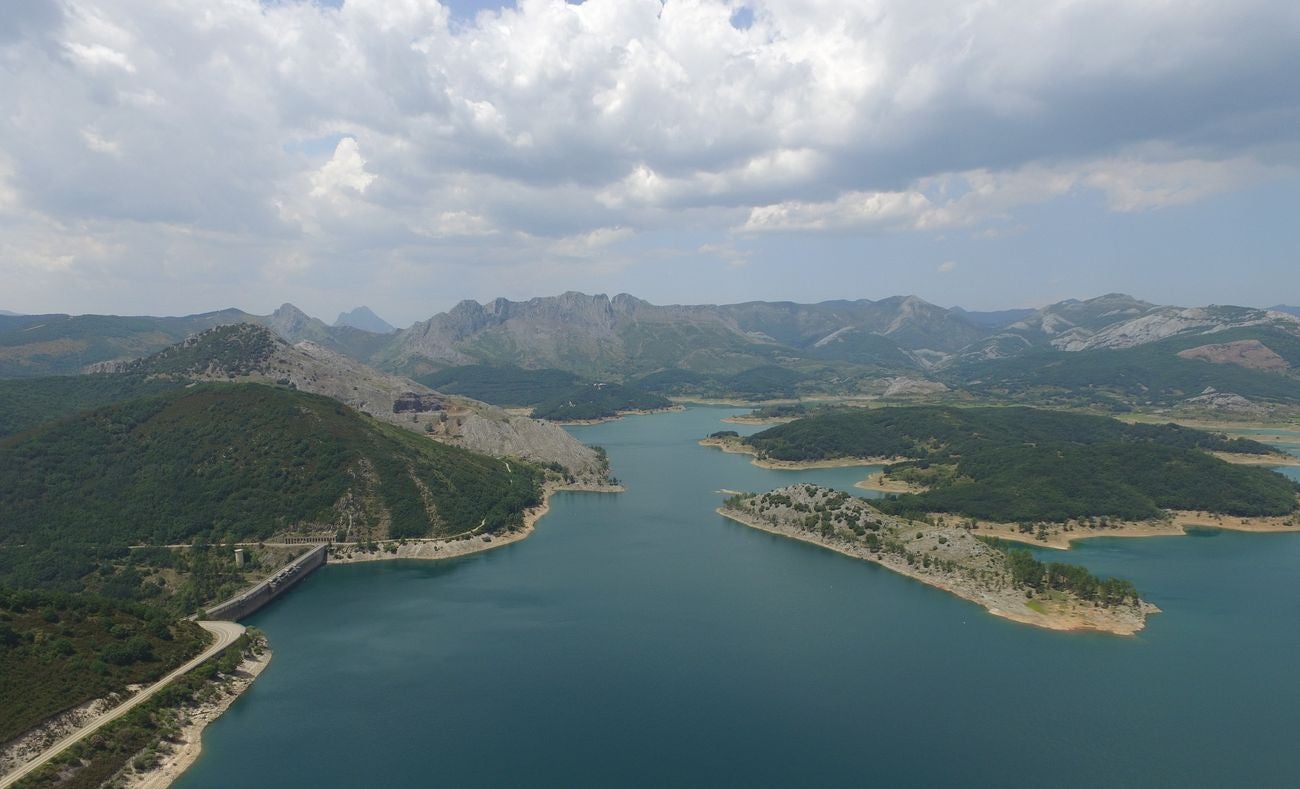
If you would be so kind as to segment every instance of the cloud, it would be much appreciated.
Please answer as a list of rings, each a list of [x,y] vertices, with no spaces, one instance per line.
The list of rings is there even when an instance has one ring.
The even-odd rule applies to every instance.
[[[0,148],[8,165],[0,194],[7,245],[74,226],[124,253],[99,264],[137,282],[161,267],[239,249],[254,256],[230,290],[256,283],[260,265],[284,272],[283,260],[305,260],[345,281],[358,258],[400,270],[472,260],[484,266],[554,256],[595,261],[618,245],[601,238],[684,229],[722,239],[711,253],[726,258],[728,232],[907,233],[966,226],[980,233],[1024,225],[1018,211],[1076,193],[1096,192],[1114,212],[1141,212],[1187,203],[1276,176],[1280,162],[1296,160],[1300,83],[1277,75],[1300,73],[1300,11],[1284,0],[1209,0],[1191,5],[1104,0],[1046,0],[988,3],[941,0],[670,0],[527,0],[459,20],[435,0],[347,0],[340,8],[312,2],[236,0],[198,5],[136,0],[32,2],[0,21]],[[335,140],[332,152],[306,143]]]
[[[937,267],[937,271],[941,273],[948,273],[954,271],[958,265],[956,261],[952,260],[946,260]]]
[[[978,226],[1013,220],[1017,208],[1040,204],[1078,191],[1101,191],[1111,210],[1121,212],[1143,211],[1184,204],[1239,187],[1297,173],[1295,166],[1265,166],[1248,156],[1218,161],[1189,158],[1162,161],[1123,156],[1092,161],[1063,163],[1053,166],[1031,164],[1015,170],[996,172],[985,170],[943,174],[918,180],[905,192],[847,192],[828,202],[791,201],[754,207],[738,230],[746,233],[808,231],[896,232]],[[1000,227],[984,228],[977,235],[994,238],[1002,233]],[[1018,224],[1008,232],[1020,232]]]

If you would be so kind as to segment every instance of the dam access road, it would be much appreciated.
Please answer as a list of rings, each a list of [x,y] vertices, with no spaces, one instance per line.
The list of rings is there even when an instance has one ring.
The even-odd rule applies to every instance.
[[[235,642],[246,630],[244,625],[228,621],[198,621],[199,625],[214,635],[213,643],[198,655],[153,684],[61,739],[30,762],[0,778],[0,789],[6,789],[41,767],[72,745],[125,714],[183,675],[215,656]]]

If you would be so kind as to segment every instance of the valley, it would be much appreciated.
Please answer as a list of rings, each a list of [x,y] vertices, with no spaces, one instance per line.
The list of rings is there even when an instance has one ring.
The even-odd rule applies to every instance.
[[[996,617],[1045,629],[1135,636],[1164,605],[1132,582],[1033,554],[1105,538],[1300,531],[1296,483],[1270,469],[1297,462],[1285,449],[1300,410],[1300,321],[1282,313],[1234,308],[1165,308],[1119,296],[983,316],[907,298],[805,305],[782,303],[661,308],[633,298],[568,294],[551,299],[462,305],[423,324],[395,331],[370,311],[345,314],[331,327],[286,305],[267,317],[231,310],[178,319],[0,315],[3,408],[0,418],[0,593],[57,590],[56,610],[128,605],[151,625],[87,633],[85,665],[100,666],[124,638],[140,649],[122,664],[144,677],[174,665],[184,656],[125,633],[152,632],[259,579],[308,543],[330,542],[329,565],[387,567],[393,559],[453,567],[481,556],[510,556],[536,541],[539,521],[575,492],[636,497],[602,448],[580,440],[585,431],[698,419],[700,401],[744,404],[687,441],[729,465],[728,453],[781,485],[732,496],[716,511],[732,522],[865,561],[978,605]],[[131,748],[76,750],[60,770],[89,777],[117,770],[142,781],[154,764],[173,765],[165,737],[195,745],[199,729],[170,729],[178,708],[222,711],[197,700],[257,689],[238,666],[265,667],[243,641],[217,671],[206,671],[146,712],[169,733],[161,740],[128,723]],[[68,648],[16,610],[6,618],[19,645],[13,676],[25,676]],[[125,680],[112,674],[106,686],[79,680],[23,713],[34,722],[112,697]],[[728,490],[752,490],[722,476],[709,481]],[[45,770],[34,785],[63,785]]]

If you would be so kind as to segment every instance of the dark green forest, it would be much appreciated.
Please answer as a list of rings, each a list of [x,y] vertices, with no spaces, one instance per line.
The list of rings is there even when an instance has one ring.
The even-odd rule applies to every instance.
[[[199,652],[209,638],[196,623],[167,616],[157,609],[85,595],[75,595],[39,590],[13,590],[0,587],[0,743],[12,739],[54,714],[134,684],[154,681],[175,665]]]
[[[1263,444],[1173,425],[1128,424],[1110,418],[1026,408],[959,408],[920,406],[869,410],[849,409],[832,411],[764,430],[746,441],[768,457],[784,460],[815,460],[848,457],[901,457],[915,459],[888,467],[892,475],[933,485],[927,492],[888,497],[878,506],[897,515],[937,512],[1008,522],[1063,521],[1084,516],[1139,520],[1159,517],[1165,509],[1201,510],[1249,517],[1283,515],[1296,509],[1296,484],[1266,468],[1235,466],[1208,454],[1208,450],[1267,455],[1272,450]]]
[[[714,374],[678,369],[670,369],[652,373],[631,382],[645,390],[665,395],[718,397],[723,396],[753,401],[796,397],[800,392],[800,384],[813,380],[817,381],[815,388],[827,388],[819,375],[775,365],[763,365],[732,374]]]
[[[147,378],[141,375],[107,374],[0,380],[0,402],[4,402],[4,408],[0,410],[0,438],[32,428],[47,422],[117,402],[159,394],[184,384],[176,381]]]
[[[539,501],[538,472],[529,464],[505,462],[434,442],[366,417],[331,399],[275,387],[243,384],[199,386],[110,406],[0,441],[0,544],[60,543],[110,545],[256,540],[301,523],[334,523],[340,516],[333,508],[347,494],[388,514],[390,538],[453,534],[482,526],[487,533],[519,524],[522,510]]]
[[[672,403],[664,397],[629,386],[614,384],[585,384],[573,387],[565,392],[537,405],[531,414],[535,418],[559,421],[597,419],[615,416],[621,412],[651,410],[670,407]]]
[[[515,366],[468,365],[448,368],[414,377],[416,381],[446,394],[456,394],[504,407],[522,407],[533,406],[566,394],[582,383],[582,379],[574,373],[556,369],[526,369]]]

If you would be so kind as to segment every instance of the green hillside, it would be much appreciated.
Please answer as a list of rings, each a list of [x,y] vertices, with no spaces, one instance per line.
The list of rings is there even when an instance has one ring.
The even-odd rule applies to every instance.
[[[1091,402],[1130,405],[1169,404],[1202,394],[1207,388],[1234,393],[1252,400],[1291,404],[1300,403],[1300,378],[1284,373],[1250,369],[1232,364],[1214,364],[1201,360],[1178,357],[1178,352],[1210,344],[1219,344],[1256,339],[1292,365],[1292,370],[1300,370],[1300,338],[1272,328],[1232,329],[1211,335],[1180,337],[1126,349],[1108,349],[1074,352],[1042,350],[1015,357],[959,364],[943,374],[949,385],[961,386],[976,394],[1029,401],[1074,403]]]
[[[88,364],[117,359],[130,359],[151,354],[205,329],[238,320],[245,315],[236,309],[183,317],[146,317],[83,315],[75,316],[63,315],[29,316],[0,323],[0,378],[32,377],[77,374]]]
[[[20,432],[50,421],[121,401],[156,395],[183,385],[176,381],[146,378],[140,375],[95,374],[80,376],[58,376],[35,378],[0,380],[0,403],[5,404],[0,410],[0,438]]]
[[[449,368],[415,377],[416,381],[446,394],[456,394],[503,407],[520,407],[531,406],[569,393],[582,381],[577,375],[563,370],[549,369],[530,370],[514,366],[468,365]]]
[[[764,430],[749,437],[746,442],[773,459],[795,461],[858,457],[904,457],[922,459],[947,459],[990,448],[1066,444],[1092,444],[1126,442],[1149,442],[1174,447],[1268,455],[1272,450],[1266,445],[1246,439],[1230,439],[1220,435],[1175,425],[1130,424],[1106,417],[1021,407],[993,408],[965,408],[928,406],[869,409],[838,409]]]
[[[630,386],[615,384],[580,384],[537,405],[532,412],[533,418],[561,421],[599,419],[615,416],[621,412],[655,410],[669,407],[673,404],[664,397]]]
[[[516,461],[510,464],[433,441],[365,417],[329,398],[278,388],[247,384],[199,386],[107,407],[0,441],[0,543],[162,544],[260,539],[299,526],[330,529],[351,524],[370,536],[396,537],[454,534],[481,527],[485,533],[517,526],[523,509],[538,502],[538,481],[533,467]]]
[[[796,461],[857,457],[901,457],[914,459],[888,467],[889,476],[929,487],[926,492],[892,497],[880,506],[894,513],[946,512],[999,521],[1061,521],[1077,517],[1155,518],[1165,509],[1201,510],[1246,516],[1284,515],[1296,510],[1296,484],[1266,468],[1234,466],[1208,454],[1207,450],[1268,455],[1270,448],[1260,443],[1172,425],[1129,424],[1108,418],[1027,408],[955,408],[921,406],[858,410],[835,410],[764,430],[744,440],[767,458]]]
[[[195,623],[185,620],[175,621],[150,608],[92,597],[43,591],[0,590],[0,743],[12,739],[59,712],[119,690],[129,684],[153,681],[200,650],[209,638]]]
[[[761,365],[730,374],[704,373],[678,369],[661,370],[632,381],[638,388],[664,395],[710,397],[728,397],[755,401],[798,397],[805,386],[811,392],[834,391],[842,387],[845,379],[850,376],[847,372],[826,367],[794,369],[777,365]]]

